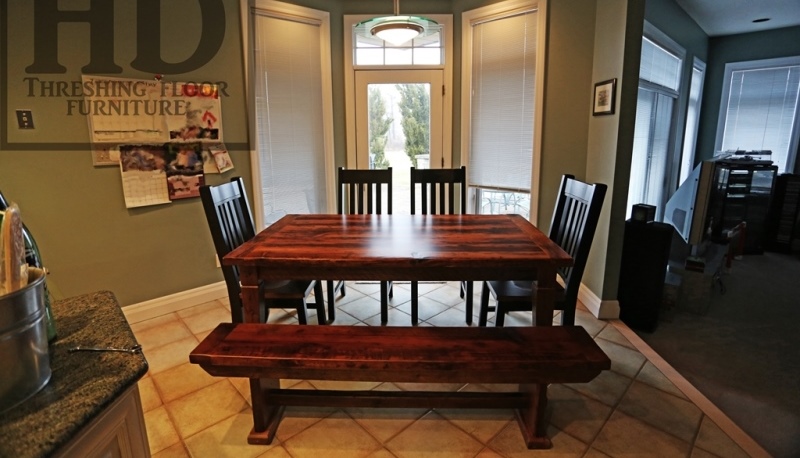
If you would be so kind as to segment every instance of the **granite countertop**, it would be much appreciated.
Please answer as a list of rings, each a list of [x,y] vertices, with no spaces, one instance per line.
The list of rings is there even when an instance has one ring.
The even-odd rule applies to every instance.
[[[47,385],[35,395],[18,406],[0,415],[0,457],[42,457],[51,455],[67,443],[147,372],[148,365],[143,353],[134,354],[115,352],[68,352],[69,348],[77,346],[108,346],[129,348],[137,343],[114,294],[105,290],[57,301],[52,306],[58,336],[49,348],[52,376]]]

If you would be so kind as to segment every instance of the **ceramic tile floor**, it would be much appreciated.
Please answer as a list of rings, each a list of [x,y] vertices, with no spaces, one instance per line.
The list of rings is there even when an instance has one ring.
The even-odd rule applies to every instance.
[[[247,445],[246,438],[252,426],[249,389],[246,379],[214,378],[187,361],[189,352],[220,322],[230,320],[227,299],[219,299],[131,325],[149,363],[149,373],[139,382],[150,448],[154,457],[308,457],[317,458],[340,457],[521,457],[525,456],[590,457],[725,457],[768,456],[765,452],[664,362],[619,320],[599,321],[583,308],[578,310],[576,324],[584,326],[611,359],[613,367],[588,384],[551,385],[548,393],[553,412],[549,433],[555,446],[549,451],[531,451],[524,448],[522,437],[511,410],[385,409],[288,408],[274,442],[271,446]],[[464,326],[464,302],[459,298],[458,283],[420,283],[420,326]],[[378,284],[347,282],[347,296],[337,299],[336,325],[379,325]],[[389,325],[410,325],[410,285],[396,283]],[[297,324],[292,312],[271,311],[270,322]],[[331,382],[285,380],[286,386],[330,388]],[[357,384],[357,389],[402,390],[404,384]],[[529,314],[513,313],[506,320],[506,326],[530,324]],[[470,385],[465,390],[496,390],[510,387]],[[480,289],[476,283],[476,313]],[[309,323],[317,323],[310,311]],[[446,386],[441,389],[457,389],[461,386]]]

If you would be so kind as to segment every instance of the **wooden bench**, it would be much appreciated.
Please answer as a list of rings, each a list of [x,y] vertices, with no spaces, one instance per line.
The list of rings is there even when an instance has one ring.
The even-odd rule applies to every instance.
[[[308,326],[222,323],[190,353],[190,362],[198,364],[212,376],[251,378],[254,427],[247,439],[250,444],[268,444],[272,442],[286,406],[477,408],[514,408],[528,448],[551,448],[551,442],[547,436],[546,391],[548,383],[580,383],[590,381],[602,371],[610,368],[610,360],[582,327],[380,327],[358,326]],[[356,391],[280,389],[279,379],[392,382],[520,384],[520,392]]]

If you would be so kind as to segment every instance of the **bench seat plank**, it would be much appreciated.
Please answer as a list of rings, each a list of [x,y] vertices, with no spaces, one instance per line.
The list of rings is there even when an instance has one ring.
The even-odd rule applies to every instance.
[[[222,323],[191,353],[190,360],[216,376],[309,379],[352,381],[373,381],[443,383],[456,381],[478,383],[573,383],[590,381],[610,364],[608,358],[582,327],[520,327],[498,328],[448,327],[373,327],[331,326],[325,327]]]
[[[190,360],[213,376],[250,378],[254,401],[264,405],[262,416],[254,414],[254,429],[247,440],[251,443],[269,444],[273,439],[285,406],[295,405],[393,407],[515,408],[528,448],[549,448],[551,444],[546,435],[546,385],[550,383],[581,383],[590,381],[602,371],[610,368],[610,360],[582,327],[380,327],[358,326],[302,326],[244,323],[221,323],[190,353]],[[279,379],[438,383],[483,383],[520,384],[520,392],[491,393],[411,391],[395,392],[279,389]]]

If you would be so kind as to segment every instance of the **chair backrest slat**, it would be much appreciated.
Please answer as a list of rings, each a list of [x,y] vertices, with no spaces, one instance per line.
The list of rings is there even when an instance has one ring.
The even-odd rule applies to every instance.
[[[242,177],[233,177],[230,182],[215,186],[202,186],[199,191],[217,255],[220,260],[226,255],[242,244],[255,236],[255,228]],[[228,291],[231,305],[232,322],[243,322],[242,306],[240,295],[241,291],[238,269],[234,266],[221,265],[221,267]]]
[[[607,188],[605,184],[593,184],[585,183],[575,179],[573,175],[563,175],[550,228],[549,237],[574,259],[573,266],[560,269],[559,273],[565,283],[565,303],[571,303],[576,300],[582,276],[585,269],[589,253],[598,222]]]
[[[466,166],[454,169],[418,169],[411,166],[411,214],[416,214],[416,196],[418,184],[420,189],[420,198],[421,214],[456,214],[456,204],[455,195],[459,195],[458,205],[462,214],[466,213]]]
[[[340,168],[338,170],[337,203],[337,213],[342,214],[383,214],[383,204],[384,194],[386,197],[386,214],[392,214],[392,168],[361,170]]]

